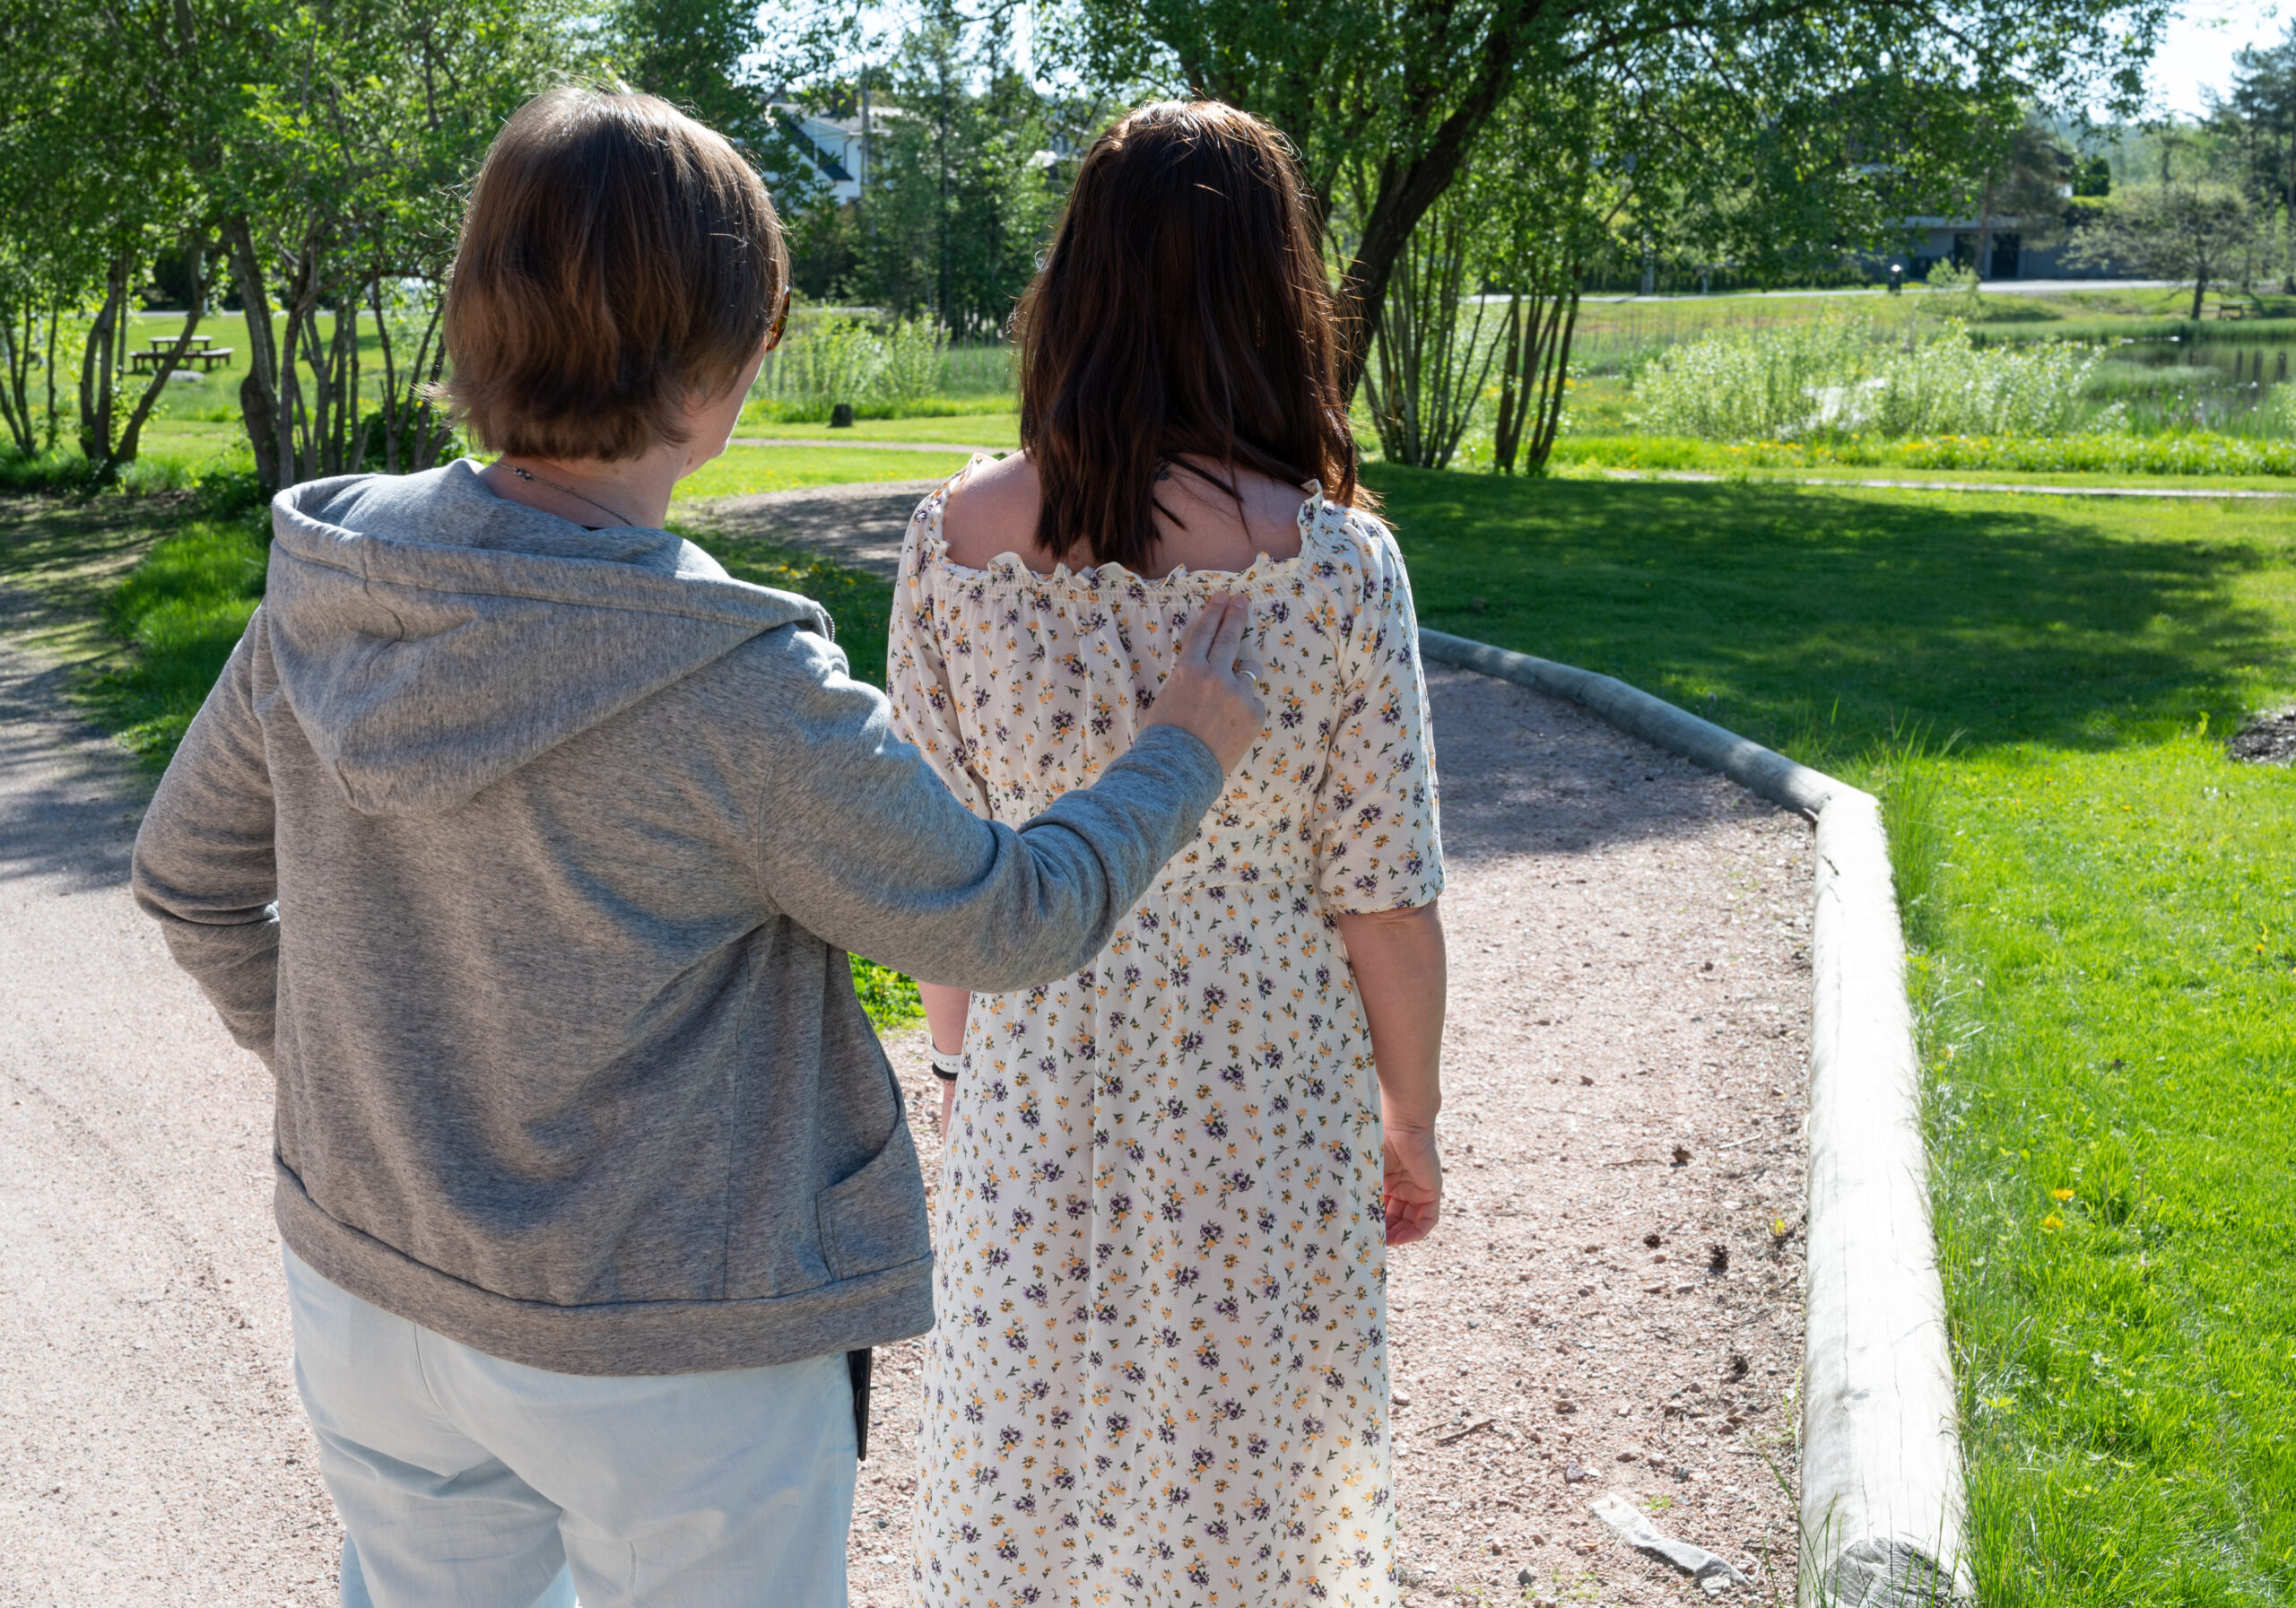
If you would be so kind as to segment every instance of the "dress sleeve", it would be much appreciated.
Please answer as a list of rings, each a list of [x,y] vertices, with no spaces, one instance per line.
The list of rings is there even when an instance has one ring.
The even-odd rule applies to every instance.
[[[1327,908],[1337,913],[1367,913],[1422,907],[1439,896],[1444,879],[1431,726],[1409,579],[1393,536],[1368,515],[1352,517],[1363,530],[1355,614],[1338,658],[1337,700],[1326,772],[1316,799],[1316,854],[1318,887]]]
[[[886,681],[894,734],[919,750],[944,786],[975,814],[986,819],[991,816],[985,778],[970,765],[970,748],[958,720],[955,690],[940,635],[942,604],[936,595],[929,546],[948,488],[944,486],[921,503],[910,523],[904,543],[889,628]]]

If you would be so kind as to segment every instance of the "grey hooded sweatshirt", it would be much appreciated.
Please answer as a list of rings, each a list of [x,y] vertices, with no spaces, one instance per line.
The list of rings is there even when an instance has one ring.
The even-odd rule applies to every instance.
[[[885,700],[849,678],[822,609],[805,598],[732,580],[702,552],[660,530],[589,530],[496,497],[466,461],[411,477],[351,476],[292,487],[276,499],[267,594],[159,787],[137,840],[133,890],[239,1042],[269,1060],[276,1081],[275,1216],[287,1244],[325,1277],[372,1303],[495,1356],[570,1374],[654,1374],[764,1365],[889,1342],[932,1325],[923,1187],[899,1091],[849,982],[848,949],[932,980],[991,992],[1032,986],[1084,966],[1216,797],[1223,777],[1209,749],[1176,727],[1152,726],[1104,777],[1016,831],[972,816],[889,729]]]

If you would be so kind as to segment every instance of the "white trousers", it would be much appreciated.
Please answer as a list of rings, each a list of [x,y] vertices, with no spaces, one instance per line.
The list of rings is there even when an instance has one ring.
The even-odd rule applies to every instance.
[[[387,1313],[335,1286],[286,1251],[298,1387],[320,1443],[320,1470],[345,1525],[341,1603],[352,1608],[846,1608],[845,1559],[857,1473],[852,1386],[842,1354],[776,1367],[694,1374],[600,1378],[555,1373],[495,1359]]]

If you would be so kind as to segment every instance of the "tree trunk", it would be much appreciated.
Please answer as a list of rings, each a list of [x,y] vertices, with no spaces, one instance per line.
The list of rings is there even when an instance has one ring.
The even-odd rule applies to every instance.
[[[1344,339],[1341,378],[1344,394],[1351,399],[1361,380],[1395,265],[1422,216],[1451,187],[1468,151],[1510,88],[1523,39],[1544,8],[1544,0],[1503,0],[1492,19],[1474,81],[1457,108],[1433,129],[1425,149],[1405,164],[1391,153],[1382,160],[1361,241],[1335,292]],[[1248,107],[1251,98],[1227,97]]]
[[[78,439],[83,458],[100,471],[110,455],[115,326],[121,317],[125,293],[126,267],[124,258],[115,257],[107,269],[106,297],[83,343],[78,402],[79,422]]]
[[[1494,438],[1494,460],[1501,473],[1514,474],[1518,453],[1527,474],[1543,473],[1557,432],[1567,391],[1568,359],[1581,294],[1582,273],[1576,265],[1566,265],[1550,280],[1544,273],[1526,274],[1523,282],[1535,286],[1544,279],[1547,287],[1516,291],[1510,298],[1507,363],[1502,376],[1499,421]]]
[[[59,332],[61,308],[59,303],[51,301],[48,326],[45,346],[44,369],[46,381],[46,429],[42,450],[48,453],[54,450],[60,428],[56,384],[56,351]]]
[[[248,217],[242,213],[227,222],[224,238],[243,304],[249,352],[248,370],[239,393],[244,427],[257,466],[259,485],[268,493],[283,486],[283,466],[287,460],[283,422],[280,417],[276,335],[261,267]]]
[[[26,288],[21,306],[12,303],[0,311],[0,359],[4,359],[4,376],[0,376],[0,411],[15,449],[24,456],[36,456],[37,436],[30,399],[29,375],[37,352],[38,323],[33,293]],[[21,340],[17,333],[20,314],[22,329]]]
[[[119,439],[113,465],[135,461],[140,449],[140,433],[150,413],[191,345],[204,309],[211,282],[208,263],[211,252],[210,243],[204,239],[187,243],[186,256],[192,271],[192,296],[185,325],[175,343],[155,367],[155,376],[137,403]]]

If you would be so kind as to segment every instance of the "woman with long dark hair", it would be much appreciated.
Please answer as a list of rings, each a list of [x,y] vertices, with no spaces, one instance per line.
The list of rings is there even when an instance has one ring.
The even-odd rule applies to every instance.
[[[1055,984],[1003,995],[926,987],[948,1139],[936,1231],[935,1334],[929,1337],[915,1573],[917,1600],[934,1604],[1387,1603],[1395,1599],[1384,1253],[1436,1226],[1441,1184],[1433,1136],[1444,993],[1436,785],[1408,582],[1396,547],[1359,488],[1336,369],[1334,317],[1294,163],[1274,130],[1223,105],[1163,103],[1131,114],[1091,147],[1020,321],[1022,452],[972,465],[918,508],[905,549],[889,665],[897,726],[972,809],[1001,821],[1030,818],[1120,754],[1161,686],[1187,621],[1220,598],[1240,595],[1251,611],[1244,653],[1262,686],[1269,719],[1203,825],[1089,967]]]

